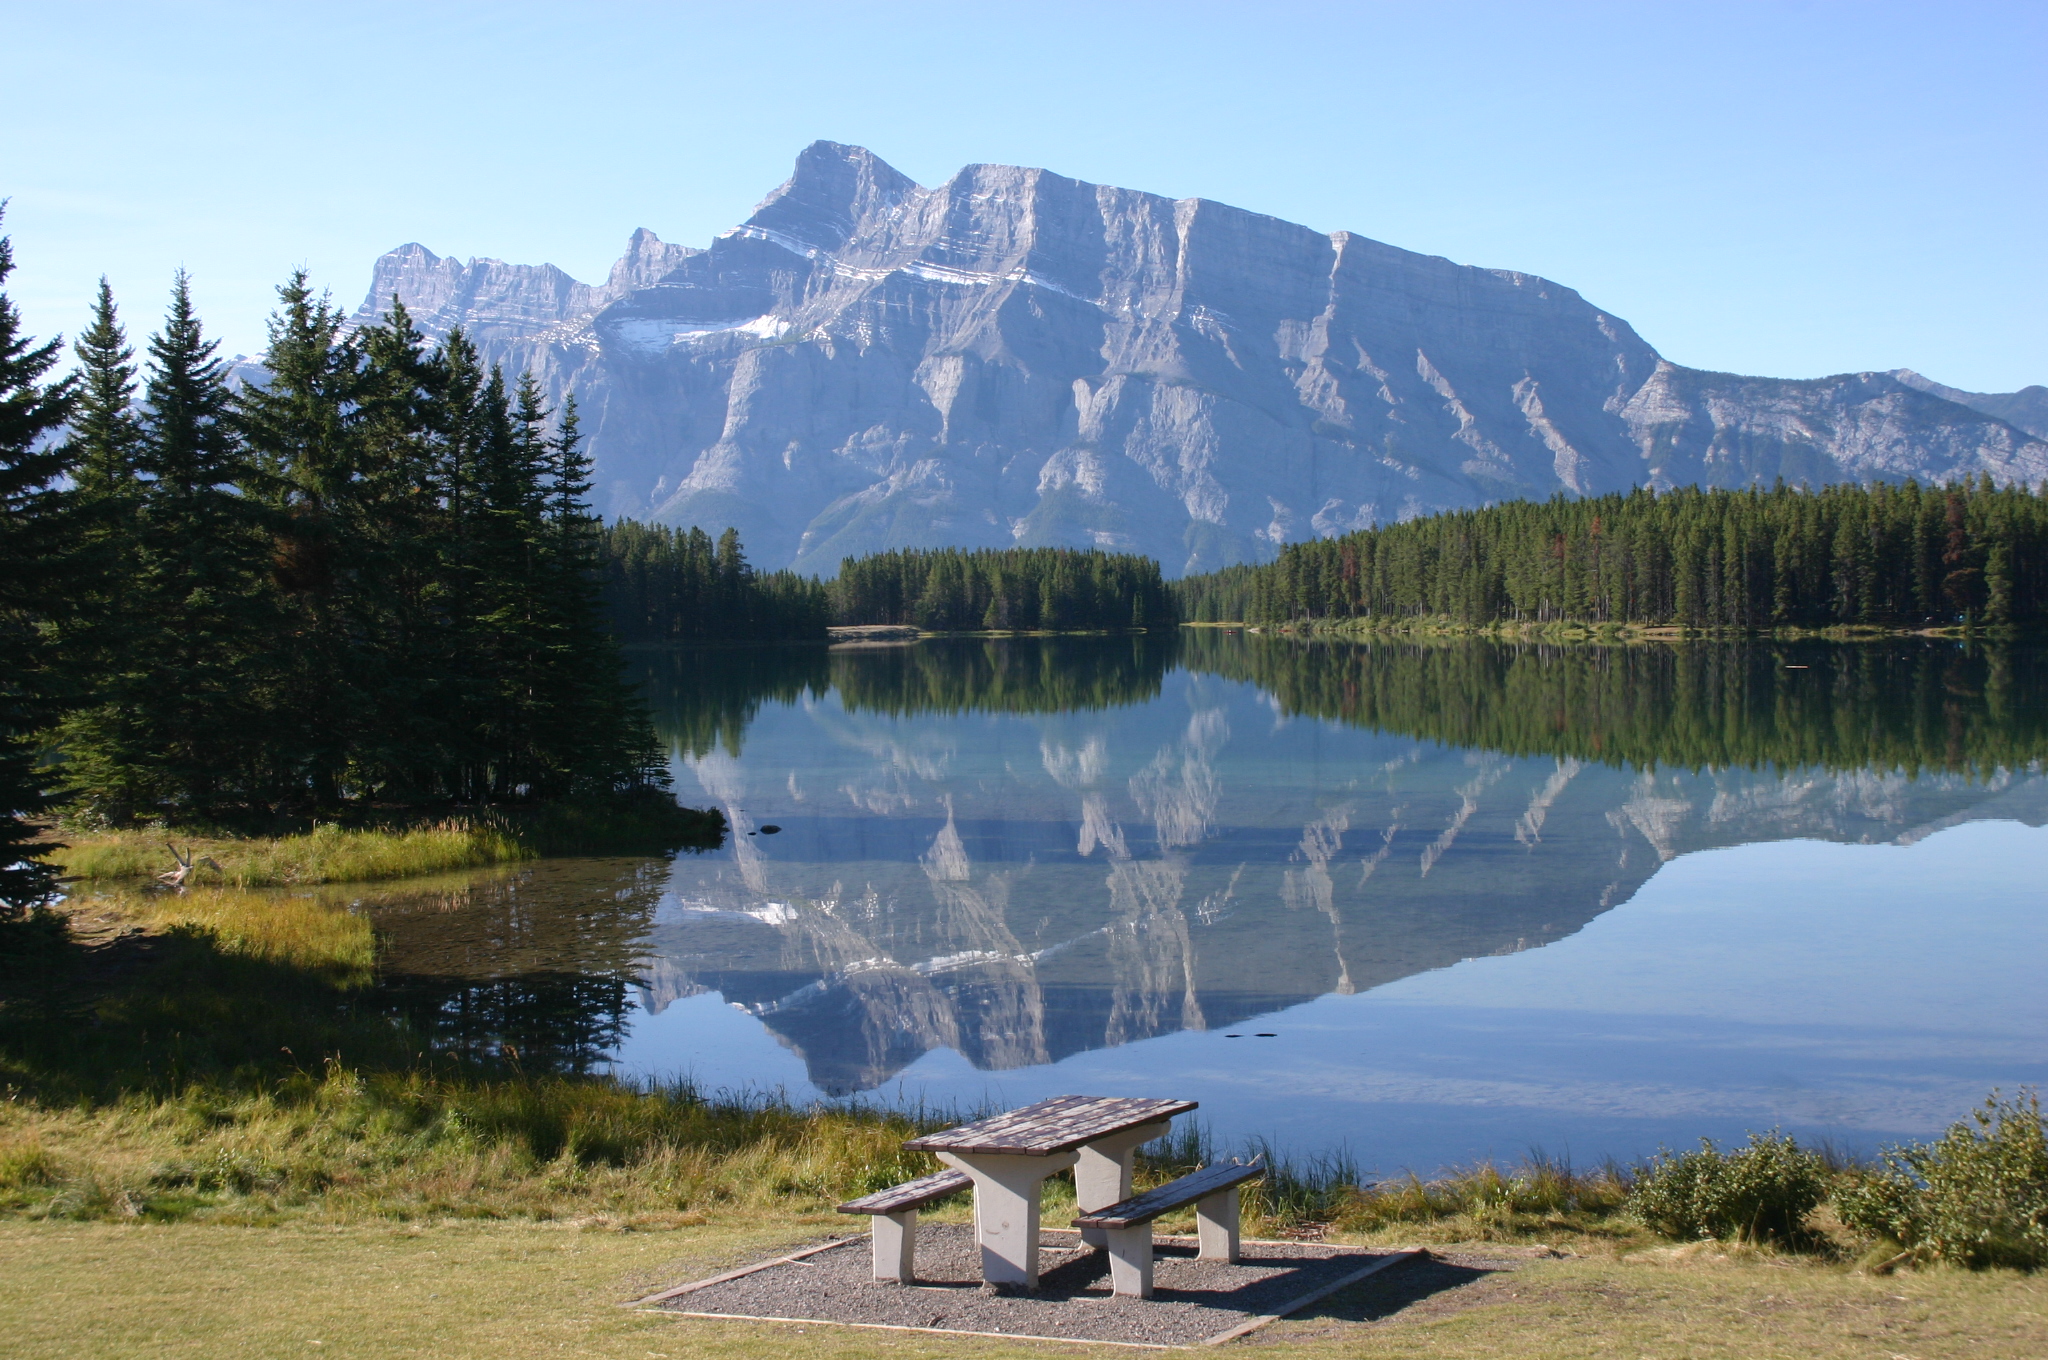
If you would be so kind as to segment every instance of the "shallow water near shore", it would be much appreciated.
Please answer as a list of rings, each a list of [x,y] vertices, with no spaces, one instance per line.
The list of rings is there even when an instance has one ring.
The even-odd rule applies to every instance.
[[[1220,1145],[1260,1136],[1300,1156],[1343,1151],[1369,1176],[1545,1151],[1585,1164],[1774,1127],[1859,1150],[1939,1130],[1987,1093],[2048,1077],[2048,900],[2048,711],[2037,651],[1929,641],[1602,647],[1294,642],[1210,635],[927,641],[899,648],[706,650],[640,659],[683,802],[722,806],[736,833],[718,852],[661,859],[559,860],[385,889],[361,899],[379,929],[384,996],[456,1047],[509,1048],[525,1063],[892,1104],[1009,1105],[1064,1092],[1191,1098]]]

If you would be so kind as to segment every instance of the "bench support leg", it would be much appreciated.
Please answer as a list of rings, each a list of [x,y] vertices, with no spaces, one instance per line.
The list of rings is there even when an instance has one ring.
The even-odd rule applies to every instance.
[[[940,1160],[974,1177],[975,1217],[984,1280],[992,1284],[1010,1284],[1033,1290],[1037,1287],[1041,1188],[1044,1178],[1074,1164],[1074,1152],[1041,1156],[939,1153]]]
[[[913,1208],[892,1213],[873,1215],[871,1219],[874,1280],[878,1282],[911,1283],[914,1278],[915,1242],[918,1210]]]
[[[1103,1228],[1110,1262],[1113,1295],[1143,1299],[1153,1297],[1153,1227],[1149,1222],[1127,1228]]]
[[[1234,1264],[1240,1260],[1240,1190],[1234,1186],[1228,1189],[1205,1197],[1197,1202],[1197,1220],[1200,1259],[1225,1261]]]
[[[1133,1189],[1133,1160],[1138,1146],[1167,1134],[1171,1121],[1160,1121],[1126,1130],[1083,1146],[1074,1167],[1077,1205],[1082,1214],[1110,1207],[1131,1196]],[[1107,1229],[1083,1227],[1080,1234],[1084,1242],[1097,1247],[1105,1245]]]

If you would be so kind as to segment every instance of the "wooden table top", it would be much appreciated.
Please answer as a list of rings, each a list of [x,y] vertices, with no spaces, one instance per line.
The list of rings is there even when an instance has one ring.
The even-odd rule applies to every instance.
[[[905,1141],[904,1148],[913,1150],[1020,1155],[1046,1155],[1071,1149],[1135,1126],[1166,1120],[1196,1108],[1199,1102],[1062,1095],[979,1121]]]

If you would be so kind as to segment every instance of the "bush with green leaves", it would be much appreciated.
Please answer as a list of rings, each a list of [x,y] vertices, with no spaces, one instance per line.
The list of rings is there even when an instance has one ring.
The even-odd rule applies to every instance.
[[[2033,1269],[2048,1265],[2048,1135],[2037,1095],[2025,1092],[2020,1099],[2002,1100],[1995,1091],[1969,1120],[1954,1124],[1938,1142],[1897,1147],[1883,1154],[1884,1169],[1836,1192],[1835,1209],[1846,1226],[1864,1237],[1895,1242],[1921,1258],[1976,1268],[1999,1266]]]
[[[1774,1132],[1749,1135],[1748,1145],[1724,1154],[1710,1139],[1702,1139],[1699,1151],[1660,1154],[1650,1169],[1639,1176],[1624,1206],[1653,1230],[1675,1239],[1735,1239],[1798,1245],[1809,1239],[1804,1218],[1827,1197],[1828,1175],[1823,1157]]]

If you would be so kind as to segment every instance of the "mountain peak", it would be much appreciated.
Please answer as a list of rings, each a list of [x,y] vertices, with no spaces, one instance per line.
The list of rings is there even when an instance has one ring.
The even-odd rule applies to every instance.
[[[844,244],[864,215],[894,206],[919,190],[919,185],[865,148],[822,140],[812,143],[799,154],[792,176],[763,200],[745,225],[791,239],[811,249],[831,251]]]
[[[652,231],[644,227],[635,230],[630,238],[625,252],[612,267],[604,291],[607,301],[622,297],[634,290],[654,286],[688,258],[702,252],[694,247],[665,243]]]

